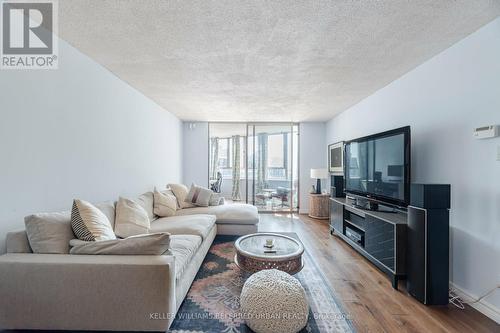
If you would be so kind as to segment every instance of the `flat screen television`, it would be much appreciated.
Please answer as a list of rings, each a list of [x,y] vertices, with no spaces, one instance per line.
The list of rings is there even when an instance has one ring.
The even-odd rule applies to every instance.
[[[400,128],[352,140],[345,143],[344,164],[345,192],[382,203],[386,203],[398,206],[405,207],[409,204],[410,178],[410,143],[411,137],[410,126]]]

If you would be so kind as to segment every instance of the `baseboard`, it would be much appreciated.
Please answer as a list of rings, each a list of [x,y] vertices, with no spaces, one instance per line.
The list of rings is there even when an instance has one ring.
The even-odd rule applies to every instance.
[[[496,322],[500,324],[500,309],[483,299],[479,302],[471,304],[469,305],[483,314]],[[471,294],[465,291],[450,281],[450,286],[454,291],[462,300],[467,301],[475,300],[480,297]]]

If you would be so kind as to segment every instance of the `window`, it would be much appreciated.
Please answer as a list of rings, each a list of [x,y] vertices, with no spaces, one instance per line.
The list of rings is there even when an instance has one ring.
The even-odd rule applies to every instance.
[[[268,159],[267,166],[270,168],[285,168],[285,155],[286,147],[284,138],[284,134],[274,134],[268,136]]]
[[[262,123],[209,123],[209,130],[209,168],[210,182],[214,182],[219,171],[222,175],[221,195],[229,199],[238,200],[238,196],[233,196],[233,191],[239,191],[239,198],[249,203],[255,204],[259,210],[268,211],[280,211],[297,210],[298,204],[298,124]],[[237,135],[240,139],[239,152],[234,151],[236,145],[234,139]],[[236,152],[240,157],[239,170],[233,169],[239,164],[234,161]],[[288,197],[279,198],[275,194],[288,192]]]
[[[217,171],[221,172],[224,179],[232,179],[233,155],[233,140],[232,136],[227,138],[218,138],[218,162]],[[246,168],[245,151],[246,144],[245,137],[240,136],[240,176],[242,179],[245,175]]]
[[[231,143],[229,138],[221,138],[220,140],[219,138],[218,157],[218,162],[219,160],[218,167],[221,168],[231,168]]]

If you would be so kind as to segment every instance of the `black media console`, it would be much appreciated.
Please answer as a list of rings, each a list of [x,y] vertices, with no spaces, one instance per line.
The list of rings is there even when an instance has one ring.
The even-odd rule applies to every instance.
[[[375,265],[381,270],[390,276],[393,288],[397,289],[399,278],[406,278],[406,262],[407,230],[407,214],[400,212],[393,213],[365,210],[353,206],[350,199],[344,198],[330,197],[330,232],[337,235]]]

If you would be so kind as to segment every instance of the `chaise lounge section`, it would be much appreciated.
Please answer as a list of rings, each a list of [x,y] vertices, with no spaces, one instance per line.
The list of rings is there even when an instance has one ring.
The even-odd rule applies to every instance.
[[[218,234],[227,235],[243,235],[257,232],[259,220],[258,210],[255,206],[246,204],[234,203],[236,204],[227,204],[216,206],[203,207],[187,208],[177,211],[177,216],[182,215],[205,214],[215,215],[216,221],[218,228]]]

